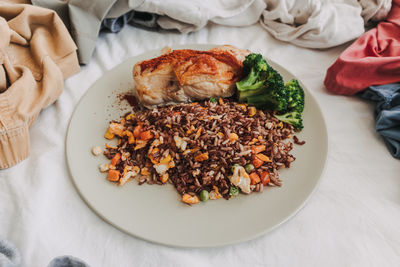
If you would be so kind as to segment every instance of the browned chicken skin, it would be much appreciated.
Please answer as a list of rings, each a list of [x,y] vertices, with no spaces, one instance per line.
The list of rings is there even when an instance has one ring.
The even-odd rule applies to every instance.
[[[133,76],[135,84],[135,88],[139,99],[142,104],[149,108],[156,106],[188,101],[206,99],[212,97],[228,97],[233,95],[235,91],[235,82],[240,79],[243,65],[241,65],[246,55],[250,53],[248,50],[242,50],[232,46],[225,45],[217,47],[207,51],[189,50],[190,49],[168,51],[168,52],[156,58],[139,62],[133,67]]]

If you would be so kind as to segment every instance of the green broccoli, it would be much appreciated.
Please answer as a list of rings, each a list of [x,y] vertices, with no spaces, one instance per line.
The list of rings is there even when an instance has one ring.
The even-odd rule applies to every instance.
[[[291,111],[293,112],[288,112],[284,114],[280,115],[273,115],[277,118],[282,121],[292,125],[297,130],[301,130],[303,127],[303,121],[301,115],[301,113],[297,111]]]
[[[299,130],[303,128],[303,123],[301,115],[304,109],[304,91],[299,84],[298,81],[294,79],[286,83],[285,88],[288,94],[288,102],[287,109],[279,114],[274,116],[282,121],[293,125],[296,130]]]
[[[285,88],[288,93],[288,105],[287,109],[290,111],[294,111],[303,112],[304,108],[304,91],[299,84],[297,80],[294,79],[286,83]]]
[[[243,102],[247,101],[248,104],[257,106],[255,107],[281,111],[286,110],[288,96],[284,86],[282,76],[267,63],[260,54],[249,54],[245,59],[243,63],[243,73],[245,77],[240,81],[236,83],[238,93],[239,101]]]
[[[256,54],[252,53],[247,56],[243,62],[243,74],[244,78],[240,81],[236,83],[237,89],[240,91],[255,90],[263,87],[264,81],[267,75],[268,65],[266,61],[263,58],[261,54]]]

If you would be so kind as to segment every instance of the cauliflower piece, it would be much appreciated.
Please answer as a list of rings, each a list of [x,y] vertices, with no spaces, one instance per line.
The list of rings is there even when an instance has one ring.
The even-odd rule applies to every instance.
[[[91,151],[94,156],[97,156],[103,153],[103,149],[99,146],[93,146]]]
[[[251,193],[251,187],[250,189],[251,180],[249,176],[245,170],[242,166],[237,166],[235,167],[234,168],[233,175],[229,177],[228,177],[231,182],[231,183],[240,188],[242,192],[247,193]]]

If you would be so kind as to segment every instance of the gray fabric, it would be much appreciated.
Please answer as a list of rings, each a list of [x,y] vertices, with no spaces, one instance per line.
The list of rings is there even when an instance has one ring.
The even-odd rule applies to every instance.
[[[91,0],[32,0],[32,4],[43,7],[50,8],[56,11],[57,13],[67,26],[78,47],[78,56],[80,63],[85,64],[89,63],[92,54],[94,50],[102,22],[105,18],[109,18],[108,14],[114,15],[118,17],[129,12],[129,11],[138,7],[144,0],[105,0],[101,1]]]
[[[0,238],[0,267],[16,267],[20,266],[21,260],[20,254],[18,250],[13,244],[8,241],[4,239]]]
[[[70,256],[61,256],[52,260],[48,266],[49,267],[90,267],[88,264],[77,258]]]
[[[21,266],[21,257],[18,249],[10,242],[5,239],[0,238],[0,267],[17,267]],[[70,256],[61,256],[54,259],[49,263],[48,267],[91,267],[87,263],[77,258]]]
[[[393,157],[400,158],[400,83],[390,84],[370,87],[361,93],[361,97],[377,102],[374,114],[376,122],[376,130],[383,138],[385,143]]]

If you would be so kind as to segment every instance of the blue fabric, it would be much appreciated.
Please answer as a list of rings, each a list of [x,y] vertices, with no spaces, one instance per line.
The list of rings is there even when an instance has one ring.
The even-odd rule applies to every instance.
[[[13,244],[8,241],[4,239],[0,238],[0,267],[19,267],[21,263],[21,257],[19,251]],[[70,256],[62,256],[56,258],[51,261],[48,267],[91,267],[87,263],[77,258]]]
[[[393,157],[400,158],[400,83],[391,84],[376,86],[372,86],[362,92],[361,97],[377,102],[377,104],[374,113],[376,124],[376,130],[383,138],[385,143]]]
[[[101,30],[106,29],[114,33],[121,31],[124,26],[129,23],[138,26],[142,26],[148,28],[156,28],[157,26],[156,20],[158,16],[154,14],[143,12],[131,11],[119,17],[115,18],[107,18],[103,20],[101,26]]]

